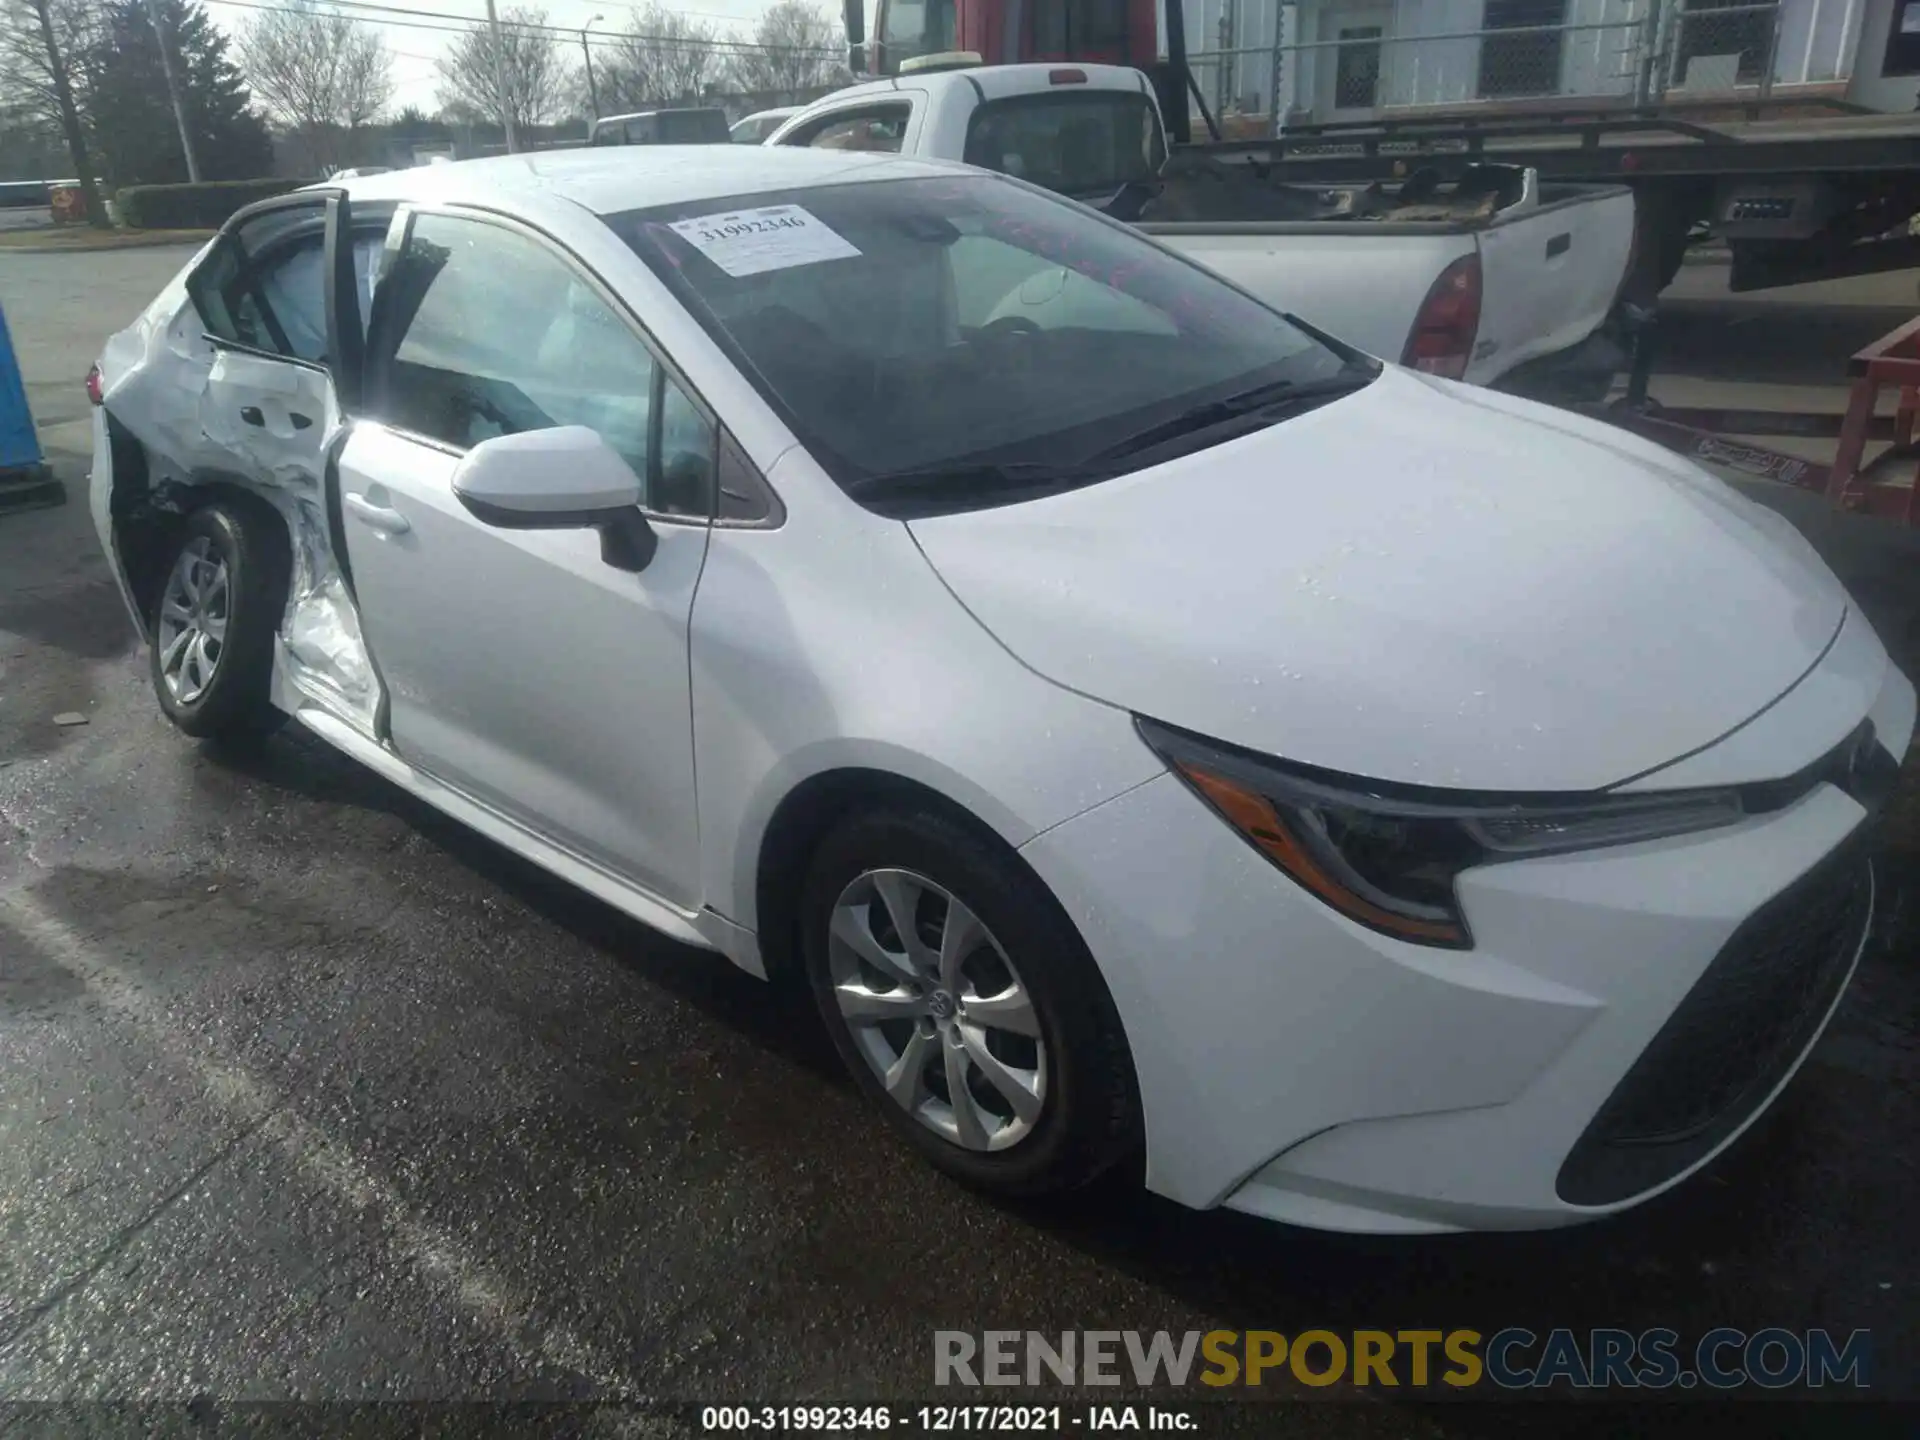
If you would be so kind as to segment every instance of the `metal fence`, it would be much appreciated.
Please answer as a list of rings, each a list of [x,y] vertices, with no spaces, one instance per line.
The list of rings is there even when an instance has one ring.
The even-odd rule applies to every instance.
[[[1703,5],[1696,0],[1684,10],[1669,12],[1670,28],[1663,50],[1665,56],[1664,83],[1667,91],[1701,92],[1728,91],[1749,85],[1766,95],[1773,82],[1781,16],[1778,4]]]
[[[1263,0],[1218,0],[1208,5],[1211,35],[1239,42],[1194,51],[1189,56],[1198,89],[1223,129],[1237,136],[1258,136],[1284,125],[1373,118],[1397,112],[1471,109],[1490,103],[1548,99],[1643,105],[1678,95],[1767,94],[1777,75],[1781,4],[1692,1],[1666,8],[1635,0],[1615,8],[1613,18],[1579,23],[1530,24],[1552,0],[1486,0],[1486,22],[1480,29],[1393,35],[1365,12],[1320,11],[1315,35],[1292,34],[1298,7],[1265,3],[1257,29],[1238,24],[1238,12]]]

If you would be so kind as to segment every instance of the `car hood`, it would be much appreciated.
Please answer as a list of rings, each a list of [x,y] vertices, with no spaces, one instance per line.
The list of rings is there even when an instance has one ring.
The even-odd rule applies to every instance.
[[[1794,687],[1830,645],[1847,610],[1847,594],[1792,526],[1687,462],[1623,431],[1561,411],[1392,369],[1360,393],[1254,433],[1130,475],[1043,500],[911,522],[916,541],[957,598],[1020,660],[1047,678],[1097,699],[1257,751],[1351,774],[1421,784],[1492,790],[1598,790],[1710,744]]]

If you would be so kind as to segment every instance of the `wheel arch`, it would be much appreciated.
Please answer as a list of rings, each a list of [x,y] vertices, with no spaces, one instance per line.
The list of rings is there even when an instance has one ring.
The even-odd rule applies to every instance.
[[[885,808],[934,810],[983,838],[1024,867],[1014,843],[965,804],[929,782],[871,764],[842,764],[812,772],[788,788],[773,808],[755,846],[750,895],[754,906],[753,923],[768,978],[782,980],[798,973],[799,961],[797,929],[800,894],[811,858],[828,832],[854,814]]]
[[[284,513],[253,484],[235,472],[212,468],[196,469],[186,479],[151,477],[145,448],[124,426],[109,418],[114,428],[112,514],[115,544],[125,569],[128,588],[136,603],[143,638],[152,642],[152,614],[172,556],[172,547],[182,522],[192,513],[214,502],[232,505],[262,520],[272,516],[271,532],[284,544],[291,559],[294,538]]]
[[[1100,1013],[1111,1037],[1125,1095],[1128,1133],[1119,1153],[1144,1157],[1144,1114],[1132,1040],[1099,959],[1064,902],[1008,836],[940,788],[895,771],[864,765],[846,765],[814,772],[783,794],[760,838],[755,879],[760,960],[767,980],[799,992],[808,985],[808,967],[802,954],[801,921],[808,875],[814,855],[837,826],[858,815],[887,811],[930,814],[978,841],[1009,869],[1014,890],[1030,894],[1030,903],[1045,907],[1067,946],[1077,945],[1083,978],[1074,1003]]]

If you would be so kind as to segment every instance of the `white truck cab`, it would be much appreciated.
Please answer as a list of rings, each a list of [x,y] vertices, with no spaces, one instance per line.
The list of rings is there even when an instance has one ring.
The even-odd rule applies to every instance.
[[[1128,183],[1152,181],[1168,156],[1160,111],[1145,75],[1125,66],[1065,64],[968,67],[914,72],[841,90],[799,111],[768,139],[767,144],[878,150],[961,160],[1012,175],[1077,198],[1100,202]]]

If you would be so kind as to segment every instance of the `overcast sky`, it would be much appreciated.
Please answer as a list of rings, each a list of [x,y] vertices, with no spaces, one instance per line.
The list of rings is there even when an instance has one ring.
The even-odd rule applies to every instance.
[[[394,58],[394,111],[413,104],[430,114],[438,110],[436,60],[455,36],[447,31],[378,23],[365,13],[348,11],[380,32]],[[544,6],[534,3],[531,8],[545,8],[547,23],[577,29],[599,14],[605,18],[592,25],[592,33],[625,30],[645,0],[552,0]],[[725,37],[749,39],[756,19],[774,0],[691,0],[690,5],[670,7],[712,24]],[[386,3],[485,21],[485,0],[381,0]],[[259,13],[218,0],[207,0],[208,11],[231,36]],[[569,58],[577,67],[580,52],[577,35],[570,48]],[[495,0],[503,12],[522,0]],[[435,24],[458,23],[434,19]],[[826,0],[831,9],[838,0]]]

